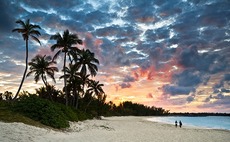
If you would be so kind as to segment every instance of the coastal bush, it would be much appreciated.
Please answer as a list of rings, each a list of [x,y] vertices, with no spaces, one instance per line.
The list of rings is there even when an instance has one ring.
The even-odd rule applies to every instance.
[[[29,95],[31,96],[24,96],[19,99],[21,100],[16,101],[12,107],[12,109],[13,111],[21,113],[26,116],[37,121],[40,121],[42,124],[50,126],[56,128],[64,128],[69,127],[69,125],[68,121],[70,120],[75,121],[73,120],[77,120],[77,113],[75,116],[74,112],[71,112],[71,110],[63,107],[59,107],[61,106],[49,101],[38,97],[39,96],[33,95]]]

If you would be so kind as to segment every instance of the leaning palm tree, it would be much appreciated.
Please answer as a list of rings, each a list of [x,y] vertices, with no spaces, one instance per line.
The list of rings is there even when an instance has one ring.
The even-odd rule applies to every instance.
[[[78,48],[77,52],[77,56],[73,56],[76,58],[74,58],[75,60],[77,69],[79,69],[81,74],[86,77],[87,71],[88,70],[91,75],[92,76],[96,76],[98,69],[96,64],[99,64],[99,60],[95,58],[94,53],[87,49],[85,50],[86,49],[79,50]]]
[[[28,18],[25,22],[21,20],[18,20],[15,22],[21,26],[20,28],[16,28],[11,31],[13,32],[17,32],[22,34],[22,36],[26,43],[26,66],[24,72],[23,77],[21,81],[20,85],[16,94],[14,98],[15,99],[16,99],[20,91],[22,86],[25,79],[26,74],[28,67],[28,43],[29,37],[30,37],[41,45],[41,44],[38,38],[37,37],[41,35],[39,31],[36,29],[41,29],[40,26],[32,24],[31,24],[29,19]]]
[[[45,56],[37,55],[29,62],[30,69],[29,67],[30,70],[27,75],[27,77],[34,73],[35,74],[34,79],[36,83],[41,79],[39,78],[41,78],[43,82],[47,89],[48,89],[49,85],[47,81],[46,75],[50,77],[55,83],[54,73],[57,72],[58,72],[58,68],[53,66],[56,62],[52,61],[52,58],[49,56],[43,55]],[[50,96],[51,99],[51,94],[49,94]]]
[[[66,58],[67,54],[68,54],[74,49],[76,48],[71,46],[75,44],[80,44],[84,43],[78,38],[77,34],[73,34],[69,33],[69,31],[67,30],[65,31],[64,32],[62,36],[60,33],[58,33],[56,34],[51,36],[50,39],[52,40],[56,40],[56,42],[55,44],[51,46],[51,51],[54,51],[55,49],[59,49],[57,53],[54,55],[53,60],[55,60],[63,51],[64,55],[64,63],[63,67],[64,73],[64,85],[66,97],[66,105],[68,105],[68,100],[67,89],[66,85],[67,81],[65,74],[66,74],[65,67],[66,69]]]

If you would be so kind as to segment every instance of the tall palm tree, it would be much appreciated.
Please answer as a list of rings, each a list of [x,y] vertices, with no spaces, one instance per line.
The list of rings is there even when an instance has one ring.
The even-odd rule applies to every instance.
[[[96,64],[99,64],[99,60],[95,58],[94,53],[87,49],[85,50],[86,49],[79,50],[78,48],[77,53],[78,56],[74,56],[75,58],[74,57],[76,64],[77,68],[79,69],[81,74],[84,76],[87,74],[87,68],[89,72],[90,72],[91,76],[96,76],[98,69]]]
[[[47,81],[46,75],[50,77],[55,82],[56,82],[54,77],[54,73],[57,72],[58,72],[58,68],[53,66],[56,62],[52,61],[52,58],[49,56],[43,55],[45,56],[37,55],[29,62],[30,69],[29,67],[30,70],[27,75],[27,77],[34,73],[35,74],[34,79],[36,83],[41,79],[39,78],[41,78],[43,82],[47,89],[49,88],[49,85]],[[51,95],[49,92],[50,97],[51,99]]]
[[[54,51],[55,49],[59,49],[57,53],[54,55],[53,59],[56,59],[63,51],[64,55],[64,63],[63,67],[64,73],[64,85],[66,97],[66,105],[68,105],[68,95],[66,84],[67,80],[65,75],[66,73],[65,69],[66,67],[66,58],[67,54],[71,52],[74,48],[73,46],[72,48],[72,45],[76,44],[80,44],[84,43],[78,38],[77,34],[73,34],[69,33],[69,31],[68,30],[64,31],[63,35],[59,34],[61,33],[56,33],[56,34],[51,36],[50,39],[52,40],[56,40],[56,44],[52,45],[51,47],[51,51]]]
[[[21,20],[18,20],[15,22],[21,26],[20,28],[16,28],[12,30],[12,32],[16,32],[21,33],[23,38],[26,43],[26,66],[24,72],[23,77],[21,81],[20,85],[16,94],[14,98],[15,99],[16,99],[20,91],[22,86],[25,79],[26,74],[28,67],[28,43],[29,37],[30,37],[41,45],[41,44],[38,38],[37,37],[41,35],[39,31],[37,30],[40,29],[41,29],[40,26],[32,24],[31,24],[29,19],[28,18],[25,22]]]

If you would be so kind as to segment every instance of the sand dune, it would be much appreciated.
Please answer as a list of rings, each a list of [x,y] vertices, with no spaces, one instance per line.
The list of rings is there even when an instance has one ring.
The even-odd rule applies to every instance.
[[[205,129],[189,128],[176,128],[172,125],[151,122],[147,121],[147,117],[132,117],[107,117],[102,120],[88,120],[81,122],[71,122],[71,127],[64,131],[56,131],[49,129],[40,128],[27,125],[20,123],[6,123],[0,122],[0,141],[3,142],[229,142],[230,138],[230,131],[218,130]]]

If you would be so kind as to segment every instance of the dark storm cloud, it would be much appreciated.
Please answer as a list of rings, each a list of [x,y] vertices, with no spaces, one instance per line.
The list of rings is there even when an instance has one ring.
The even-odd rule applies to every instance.
[[[118,85],[123,89],[126,88],[130,88],[131,86],[131,84],[129,83],[123,83]]]
[[[172,79],[174,84],[177,84],[179,86],[189,87],[190,86],[195,86],[202,82],[201,77],[201,73],[194,70],[185,70],[181,73],[173,75],[173,79]]]
[[[169,27],[173,29],[179,34],[189,34],[190,31],[194,31],[197,27],[197,18],[200,12],[198,11],[193,11],[189,12],[186,12],[180,15],[177,19],[178,21],[174,23],[174,24]]]
[[[181,7],[180,2],[179,0],[175,0],[173,1],[168,1],[163,3],[165,4],[160,5],[159,10],[157,11],[161,17],[173,16],[175,14],[180,14],[182,11],[183,10],[179,7]]]
[[[153,41],[163,39],[165,39],[169,37],[169,30],[166,28],[160,28],[156,30],[147,30],[145,34],[146,34],[147,41],[148,40]]]
[[[188,48],[184,48],[180,53],[178,57],[178,62],[182,65],[187,68],[194,68],[199,71],[204,71],[209,72],[213,74],[218,72],[223,71],[226,69],[228,63],[225,57],[222,55],[217,54],[213,53],[205,53],[199,54],[196,46],[192,46]]]
[[[215,95],[211,95],[204,100],[205,102],[209,102],[213,99],[220,100],[225,98],[225,96],[223,94],[219,93]]]
[[[172,84],[175,84],[173,85],[164,85],[163,88],[164,94],[178,95],[187,94],[187,95],[191,92],[195,92],[197,86],[203,82],[203,84],[206,84],[210,77],[207,75],[205,75],[202,73],[193,69],[188,69],[181,72],[182,73],[174,74],[172,77]]]
[[[12,15],[11,17],[11,12],[10,14],[7,8],[10,8],[10,2],[4,1],[0,1],[0,10],[1,8],[0,17],[1,21],[0,24],[0,28],[1,32],[7,32],[11,31],[12,27],[13,29],[13,24],[12,22],[14,18],[13,17]]]
[[[191,92],[194,92],[195,90],[195,88],[193,87],[188,87],[178,86],[164,85],[163,88],[165,94],[171,94],[172,96],[179,95],[187,95]]]
[[[113,25],[111,26],[99,29],[97,29],[96,34],[99,36],[117,36],[121,31],[121,27],[117,25]]]
[[[40,9],[49,10],[50,8],[55,9],[60,8],[71,9],[73,6],[82,4],[82,1],[80,0],[67,0],[64,2],[61,0],[50,1],[44,0],[35,1],[33,0],[20,0],[20,2],[21,2],[27,6],[31,7],[32,8]]]
[[[131,76],[125,76],[123,81],[126,82],[134,82],[135,80],[135,78]]]
[[[230,93],[230,89],[227,89],[223,88],[222,87],[221,92],[226,93]]]
[[[219,112],[220,111],[223,112],[227,112],[225,111],[229,112],[230,105],[229,101],[230,103],[230,96],[227,96],[219,95],[219,99],[216,98],[218,97],[213,97],[217,100],[211,102],[210,99],[214,98],[211,96],[210,97],[206,99],[205,103],[202,105],[198,106],[198,108],[203,108],[201,109],[206,108],[212,108],[216,106],[220,108]]]
[[[225,74],[223,80],[226,81],[230,81],[230,74]]]
[[[86,16],[85,21],[85,23],[91,23],[89,24],[99,25],[109,22],[111,22],[111,18],[110,20],[109,16],[110,18],[109,14],[102,12],[98,10],[96,11],[94,11],[86,15],[84,16]]]
[[[200,20],[201,25],[205,26],[209,26],[224,27],[229,22],[227,16],[229,16],[230,14],[229,10],[229,6],[230,2],[228,1],[223,2],[223,1],[220,2],[216,1],[218,2],[208,5],[206,5],[203,10],[203,14],[199,17],[199,22]],[[227,17],[225,18],[221,18],[222,16]],[[215,9],[217,10],[214,10]]]
[[[151,64],[155,66],[155,68],[160,69],[162,67],[163,67],[161,63],[162,62],[166,62],[172,59],[173,58],[173,54],[177,51],[174,49],[167,48],[157,47],[151,47],[153,48],[149,48],[148,52],[145,53],[148,54],[149,54],[148,59],[150,60]]]
[[[188,96],[190,97],[186,97],[188,98],[186,99],[188,103],[190,103],[194,101],[195,96]]]
[[[7,60],[7,58],[3,58],[5,57],[1,55],[2,57],[0,59],[1,63],[0,61],[0,71],[5,73],[10,74],[16,72],[20,72],[22,71],[24,67],[16,64],[13,60]]]
[[[230,90],[228,88],[224,88],[224,83],[228,84],[229,86],[230,82],[230,74],[225,74],[223,77],[218,83],[214,84],[213,89],[213,93],[217,94],[218,93],[230,93]]]
[[[154,11],[155,9],[153,5],[153,2],[146,3],[145,1],[132,1],[131,5],[132,4],[133,4],[132,6],[128,8],[128,10],[127,15],[125,19],[130,22],[142,22],[147,21],[144,19],[150,19],[149,23],[150,22],[156,21],[153,19],[154,15]]]

